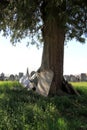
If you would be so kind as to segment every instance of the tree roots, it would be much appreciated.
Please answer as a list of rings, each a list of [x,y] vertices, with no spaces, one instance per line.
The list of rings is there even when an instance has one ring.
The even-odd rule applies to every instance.
[[[67,93],[68,94],[74,94],[79,96],[80,95],[78,91],[69,83],[63,78],[62,87],[62,91]]]

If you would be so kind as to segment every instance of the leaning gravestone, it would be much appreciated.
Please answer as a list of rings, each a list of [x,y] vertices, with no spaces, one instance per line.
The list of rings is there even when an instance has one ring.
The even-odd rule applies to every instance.
[[[36,92],[46,97],[47,96],[48,96],[50,88],[52,82],[53,76],[53,74],[54,76],[53,71],[49,70],[45,70],[41,72],[38,74],[38,83],[36,88]]]

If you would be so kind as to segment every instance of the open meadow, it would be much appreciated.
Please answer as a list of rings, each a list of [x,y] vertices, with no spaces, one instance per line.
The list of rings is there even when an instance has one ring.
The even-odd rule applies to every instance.
[[[43,97],[41,96],[32,91],[28,91],[21,85],[17,82],[6,81],[4,82],[0,82],[0,130],[87,130],[87,82],[78,82],[70,83],[79,91],[80,95],[80,96],[71,95],[65,96],[61,96],[47,97],[49,98]]]

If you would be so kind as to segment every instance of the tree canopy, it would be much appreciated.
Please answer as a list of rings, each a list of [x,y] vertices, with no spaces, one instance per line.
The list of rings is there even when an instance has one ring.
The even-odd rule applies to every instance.
[[[5,0],[0,0],[0,31],[3,30],[5,36],[7,35],[11,35],[11,38],[12,42],[16,42],[21,39],[27,37],[25,36],[32,37],[36,35],[39,39],[42,37],[41,34],[41,29],[45,26],[44,21],[44,19],[49,20],[53,20],[58,19],[58,26],[64,28],[66,36],[66,40],[71,40],[69,39],[76,38],[78,41],[83,42],[86,40],[82,37],[87,33],[87,4],[86,0],[49,0],[51,1],[45,0]]]

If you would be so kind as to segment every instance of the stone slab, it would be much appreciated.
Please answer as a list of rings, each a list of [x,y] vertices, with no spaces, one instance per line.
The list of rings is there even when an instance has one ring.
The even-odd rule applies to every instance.
[[[38,74],[38,82],[36,90],[36,92],[46,97],[48,96],[50,88],[52,82],[53,76],[53,74],[54,76],[53,71],[49,70],[45,70],[41,72]]]

